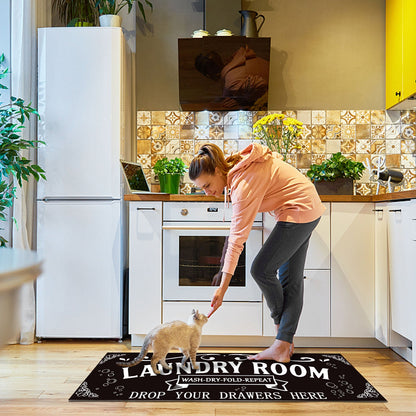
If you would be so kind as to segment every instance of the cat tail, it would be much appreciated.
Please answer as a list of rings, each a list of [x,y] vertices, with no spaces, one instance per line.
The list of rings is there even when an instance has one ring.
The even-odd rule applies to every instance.
[[[134,366],[138,364],[142,361],[149,349],[152,341],[152,337],[149,333],[145,338],[140,353],[131,361],[123,362],[125,361],[120,361],[116,363],[118,365],[122,367],[130,367]]]

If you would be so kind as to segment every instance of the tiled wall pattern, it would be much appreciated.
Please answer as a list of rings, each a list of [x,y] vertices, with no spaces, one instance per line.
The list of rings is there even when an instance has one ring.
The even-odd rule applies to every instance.
[[[283,111],[283,113],[305,123],[299,144],[301,149],[293,151],[288,157],[287,161],[305,174],[312,163],[320,163],[326,158],[339,151],[351,159],[364,162],[367,158],[373,162],[379,156],[385,157],[387,167],[398,169],[404,174],[404,181],[395,191],[416,188],[416,111],[348,110]],[[156,161],[163,157],[181,157],[188,165],[201,145],[207,142],[213,142],[222,148],[227,155],[242,149],[254,140],[252,126],[258,119],[269,113],[281,113],[277,110],[268,112],[244,111],[220,112],[137,111],[137,161],[141,163],[150,182],[155,183],[151,168]],[[370,181],[366,174],[356,185],[356,193],[364,195],[376,193],[377,184]],[[192,183],[186,175],[181,186],[181,194],[190,192]],[[380,193],[385,192],[385,188],[380,186]]]

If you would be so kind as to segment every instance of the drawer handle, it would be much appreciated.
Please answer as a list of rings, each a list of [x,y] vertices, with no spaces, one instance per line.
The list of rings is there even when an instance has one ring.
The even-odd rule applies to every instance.
[[[229,230],[231,227],[226,225],[222,226],[194,226],[178,225],[180,226],[163,225],[162,228],[164,230]],[[263,226],[252,226],[251,230],[263,230]]]
[[[393,210],[389,210],[389,212],[401,212],[401,209],[391,209]]]
[[[145,207],[141,207],[143,208],[138,207],[137,209],[138,211],[145,210],[151,211],[151,210],[155,211],[156,209],[157,208],[151,207],[147,208]]]
[[[182,216],[184,216],[188,215],[188,210],[186,209],[182,209],[180,212]]]
[[[376,212],[383,212],[383,209],[374,209],[371,211]]]

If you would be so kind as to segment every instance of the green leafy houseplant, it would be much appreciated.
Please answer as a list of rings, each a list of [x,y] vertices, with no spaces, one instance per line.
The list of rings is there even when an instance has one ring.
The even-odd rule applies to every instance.
[[[187,168],[185,164],[181,158],[168,159],[165,157],[156,162],[153,167],[153,171],[158,177],[160,185],[161,192],[176,194],[179,192],[179,185],[181,176],[186,172]]]
[[[182,159],[179,158],[169,159],[165,157],[160,159],[154,164],[153,168],[155,175],[168,174],[178,174],[182,175],[186,172],[187,168],[185,164]]]
[[[56,11],[60,19],[65,25],[70,26],[79,26],[87,24],[91,26],[97,24],[98,12],[95,6],[95,0],[53,0],[52,7],[53,11]]]
[[[12,206],[15,195],[16,188],[11,180],[10,175],[15,177],[20,187],[22,186],[22,181],[28,181],[31,176],[37,181],[41,178],[46,179],[43,169],[25,157],[21,155],[21,151],[31,148],[36,148],[44,141],[34,140],[25,140],[21,136],[24,125],[25,119],[29,120],[30,115],[34,115],[39,118],[39,113],[32,107],[30,102],[27,106],[22,99],[11,96],[9,102],[4,103],[0,101],[0,221],[6,221],[6,209]],[[5,78],[8,74],[8,68],[2,66],[5,59],[4,53],[0,57],[0,79]],[[0,246],[5,246],[7,241],[4,237],[0,236]],[[8,88],[0,83],[0,92]]]
[[[354,161],[347,158],[339,152],[332,155],[331,158],[324,161],[320,164],[312,164],[307,172],[307,176],[314,182],[325,181],[334,181],[339,178],[350,178],[354,180],[360,179],[365,169],[363,163]]]
[[[128,13],[130,13],[134,3],[136,2],[143,17],[144,21],[146,21],[146,16],[144,7],[144,3],[148,5],[152,11],[153,9],[153,4],[148,0],[141,1],[139,0],[96,0],[95,6],[98,10],[100,15],[104,15],[108,14],[117,15],[126,5],[128,8]]]

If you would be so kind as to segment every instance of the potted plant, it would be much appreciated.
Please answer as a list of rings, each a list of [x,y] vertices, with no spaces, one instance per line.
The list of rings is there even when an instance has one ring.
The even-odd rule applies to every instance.
[[[158,178],[160,183],[160,191],[171,194],[179,194],[179,185],[181,177],[183,176],[187,169],[187,168],[182,159],[178,158],[168,159],[165,157],[156,162],[153,167],[153,171]]]
[[[319,194],[353,194],[353,181],[361,178],[365,167],[363,163],[354,161],[346,157],[339,152],[334,154],[328,159],[319,164],[312,164],[307,172],[307,176],[314,182]]]
[[[95,6],[99,12],[99,16],[100,26],[114,26],[121,27],[121,17],[117,15],[126,5],[128,8],[128,13],[130,13],[134,3],[138,3],[137,4],[144,20],[147,21],[146,18],[145,11],[143,3],[147,4],[153,11],[153,4],[148,0],[140,1],[142,0],[95,0]]]
[[[22,98],[12,97],[5,103],[0,101],[0,221],[6,221],[6,209],[12,206],[15,195],[16,188],[11,179],[11,175],[17,179],[19,186],[22,186],[22,181],[28,181],[31,176],[37,181],[41,178],[46,179],[43,169],[22,155],[21,152],[30,148],[36,148],[43,141],[33,140],[26,140],[21,137],[23,127],[26,118],[28,121],[31,114],[39,117],[38,112],[32,107],[30,102],[27,106]],[[1,67],[6,57],[2,53],[0,56],[0,79],[5,78],[8,73],[8,68]],[[0,236],[0,246],[5,246],[7,241],[4,237]],[[0,83],[0,92],[8,88]]]
[[[280,153],[286,162],[287,154],[293,149],[297,149],[301,148],[296,143],[301,134],[303,127],[303,123],[295,119],[280,113],[267,115],[256,122],[253,127],[253,133],[255,134],[255,138],[268,147],[274,152]]]
[[[65,25],[70,26],[94,26],[97,22],[98,12],[95,6],[95,0],[53,0],[52,9],[57,12],[59,18]]]

